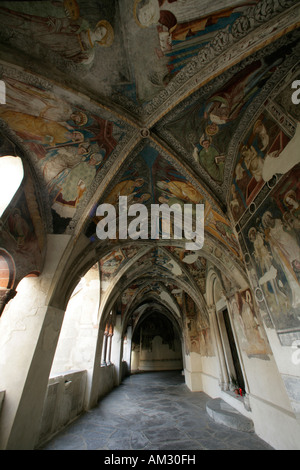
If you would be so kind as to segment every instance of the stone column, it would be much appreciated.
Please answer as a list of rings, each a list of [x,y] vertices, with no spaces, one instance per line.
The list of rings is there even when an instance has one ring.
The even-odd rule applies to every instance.
[[[126,348],[123,342],[123,346],[124,349],[123,354],[123,359],[126,361],[127,365],[128,372],[130,372],[131,366],[131,356],[132,336],[132,326],[128,326],[127,328],[126,337]]]
[[[114,340],[112,345],[111,356],[112,363],[114,364],[115,370],[115,377],[116,385],[120,384],[122,380],[121,373],[122,350],[122,334],[121,315],[117,315],[116,317],[116,321],[114,329]]]
[[[107,349],[108,337],[108,333],[107,326],[104,332],[103,340],[102,355],[101,362],[101,366],[106,366],[107,364]]]
[[[26,278],[18,285],[18,293],[3,312],[0,321],[0,389],[6,391],[0,418],[0,449],[15,450],[29,450],[33,449],[38,440],[45,397],[52,363],[64,315],[64,311],[46,304],[51,291],[52,282],[70,237],[63,235],[49,235],[47,242],[47,254],[43,274],[37,278]]]
[[[110,365],[112,363],[111,360],[112,343],[114,334],[114,329],[113,325],[110,325],[108,335],[108,346],[107,361],[107,365]]]

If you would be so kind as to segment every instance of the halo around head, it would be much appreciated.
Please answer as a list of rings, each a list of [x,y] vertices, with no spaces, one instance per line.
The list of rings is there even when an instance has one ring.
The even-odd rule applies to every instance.
[[[96,43],[102,46],[107,47],[111,46],[114,40],[114,32],[113,28],[110,23],[106,20],[100,20],[96,25],[95,29],[96,29],[101,26],[103,26],[106,30],[107,31],[104,37],[100,41],[96,41]]]
[[[77,125],[82,126],[83,126],[87,123],[88,119],[87,115],[81,111],[76,111],[71,115],[76,115],[78,117],[78,121]]]
[[[68,16],[74,21],[78,20],[80,16],[80,11],[79,6],[76,0],[64,0],[63,3],[64,8],[67,13]]]
[[[139,3],[140,5],[141,0],[134,0],[134,6],[133,8],[134,18],[138,26],[142,28],[146,28],[147,26],[144,25],[139,21],[137,12],[138,8]]]
[[[157,0],[148,0],[148,2],[144,4],[141,8],[148,7],[152,7],[153,9],[153,17],[149,23],[147,24],[143,24],[139,19],[138,15],[141,2],[144,2],[144,0],[136,0],[134,1],[133,12],[134,18],[137,24],[140,28],[147,28],[152,25],[156,23],[159,19],[160,14],[160,10],[159,5]]]
[[[285,203],[287,202],[287,198],[291,198],[295,200],[296,202],[297,198],[296,193],[294,190],[290,190],[284,195],[284,199],[283,199]]]

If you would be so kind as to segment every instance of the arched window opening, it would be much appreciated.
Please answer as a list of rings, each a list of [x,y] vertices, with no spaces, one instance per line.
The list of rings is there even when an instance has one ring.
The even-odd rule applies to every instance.
[[[96,263],[81,279],[75,288],[69,300],[65,314],[53,363],[51,373],[52,377],[58,374],[64,373],[71,370],[92,370],[98,331],[99,313],[99,299],[100,285],[98,265]]]
[[[1,217],[13,198],[19,188],[24,176],[24,170],[21,158],[12,156],[4,156],[0,158],[0,217]]]
[[[15,268],[13,260],[10,255],[5,251],[7,250],[0,249],[0,288],[3,289],[8,289],[12,288],[14,282],[15,274]]]

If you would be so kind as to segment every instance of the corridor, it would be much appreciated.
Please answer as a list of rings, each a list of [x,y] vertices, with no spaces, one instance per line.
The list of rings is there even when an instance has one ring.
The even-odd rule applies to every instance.
[[[206,403],[210,398],[202,392],[190,392],[184,382],[184,378],[178,370],[173,372],[152,372],[133,375],[126,378],[121,385],[100,401],[97,407],[82,415],[67,428],[57,435],[41,449],[46,450],[198,450],[271,450],[271,448],[255,434],[233,430],[214,422],[206,412]]]

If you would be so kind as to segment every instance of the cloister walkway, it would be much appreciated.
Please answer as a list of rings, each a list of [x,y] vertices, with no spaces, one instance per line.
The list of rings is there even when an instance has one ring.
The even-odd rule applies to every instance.
[[[233,430],[224,425],[215,423],[206,412],[206,403],[211,398],[201,392],[191,392],[184,383],[184,378],[178,370],[169,372],[154,372],[135,374],[125,378],[121,385],[116,388],[99,402],[98,406],[82,415],[45,445],[44,450],[190,450],[272,450],[269,446],[254,433]]]

